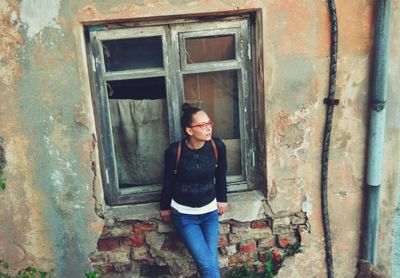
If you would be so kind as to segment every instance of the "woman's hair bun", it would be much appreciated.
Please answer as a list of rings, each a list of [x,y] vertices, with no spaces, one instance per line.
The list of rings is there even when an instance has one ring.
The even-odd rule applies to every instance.
[[[185,112],[191,109],[192,108],[194,108],[188,103],[184,103],[181,108],[183,112]]]

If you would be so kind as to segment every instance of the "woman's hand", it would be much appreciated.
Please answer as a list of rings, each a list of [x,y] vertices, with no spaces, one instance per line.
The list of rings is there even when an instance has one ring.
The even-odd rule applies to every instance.
[[[217,207],[218,213],[219,215],[223,215],[227,210],[228,206],[226,202],[217,202]]]
[[[167,222],[171,221],[171,214],[172,216],[171,210],[160,210],[160,215],[163,220]]]

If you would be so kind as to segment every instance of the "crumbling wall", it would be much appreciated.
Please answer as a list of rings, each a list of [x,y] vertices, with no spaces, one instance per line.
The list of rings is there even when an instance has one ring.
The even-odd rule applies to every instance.
[[[246,261],[250,267],[254,267],[259,272],[265,272],[265,263],[274,269],[277,274],[285,264],[286,260],[297,253],[303,251],[300,234],[310,231],[305,213],[293,213],[277,215],[271,219],[268,204],[261,194],[240,193],[242,194],[232,194],[233,201],[237,207],[231,207],[229,214],[221,219],[219,229],[219,264],[223,273],[227,273],[234,268],[241,268]],[[92,253],[90,257],[93,265],[96,270],[104,272],[104,277],[113,277],[116,273],[131,277],[160,277],[164,275],[175,277],[181,276],[186,277],[194,277],[197,269],[188,251],[183,244],[173,226],[170,222],[165,222],[155,215],[148,214],[149,219],[134,220],[141,216],[139,212],[137,216],[128,217],[124,215],[123,218],[108,218],[97,246],[97,251]],[[245,203],[250,200],[261,205],[252,207],[237,205],[241,202]]]

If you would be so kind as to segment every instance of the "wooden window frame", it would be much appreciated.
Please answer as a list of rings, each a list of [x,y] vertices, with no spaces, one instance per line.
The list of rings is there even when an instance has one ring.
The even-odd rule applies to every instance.
[[[161,25],[133,27],[118,29],[93,26],[89,28],[88,55],[90,60],[92,89],[96,119],[96,128],[99,135],[99,149],[103,186],[106,203],[111,206],[150,202],[159,200],[160,196],[161,185],[156,185],[137,186],[125,189],[119,188],[109,110],[106,81],[155,77],[165,77],[167,96],[169,135],[170,143],[181,139],[182,133],[180,126],[180,108],[184,100],[183,83],[183,75],[188,74],[193,74],[232,70],[236,70],[238,78],[240,136],[242,174],[235,176],[227,176],[229,192],[255,189],[258,180],[256,167],[255,120],[256,114],[254,110],[256,98],[253,83],[253,68],[255,64],[252,55],[253,43],[250,16],[242,16],[233,18],[197,22],[165,22]],[[161,36],[162,40],[164,67],[159,68],[142,69],[106,72],[101,41],[107,40],[150,37],[152,36]],[[185,39],[189,38],[235,34],[235,60],[229,60],[197,63],[191,64],[186,63]]]

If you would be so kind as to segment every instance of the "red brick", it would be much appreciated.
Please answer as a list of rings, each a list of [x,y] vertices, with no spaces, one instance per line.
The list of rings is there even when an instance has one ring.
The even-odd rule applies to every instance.
[[[264,220],[256,220],[251,222],[250,227],[253,229],[265,229],[270,228]]]
[[[143,234],[139,233],[141,234],[134,234],[128,237],[123,241],[123,245],[131,246],[135,247],[139,247],[143,246],[144,242],[144,238]]]
[[[133,230],[134,233],[140,233],[144,231],[154,231],[155,229],[155,228],[152,224],[144,223],[138,223],[134,225]]]
[[[273,249],[272,252],[272,258],[273,262],[277,263],[281,263],[283,259],[283,255],[281,250],[277,249]]]
[[[256,250],[257,249],[256,242],[253,240],[249,240],[241,242],[239,248],[240,252],[245,252],[245,253]]]
[[[99,251],[112,251],[118,249],[120,246],[120,240],[118,239],[112,238],[110,239],[99,239],[98,244],[97,242],[97,247]]]
[[[281,248],[286,248],[290,246],[295,245],[297,242],[297,238],[293,235],[278,235],[278,243]]]
[[[228,265],[231,266],[237,265],[241,265],[245,262],[249,262],[250,264],[258,260],[258,256],[257,252],[249,252],[247,253],[238,253],[232,256],[229,256],[228,259]]]
[[[267,251],[259,252],[259,260],[262,262],[266,262],[270,252],[272,253],[272,261],[276,263],[281,263],[283,259],[283,252],[281,249],[275,248],[273,250]]]
[[[102,267],[103,272],[104,274],[113,272],[114,270],[114,269],[112,265],[106,265]]]

